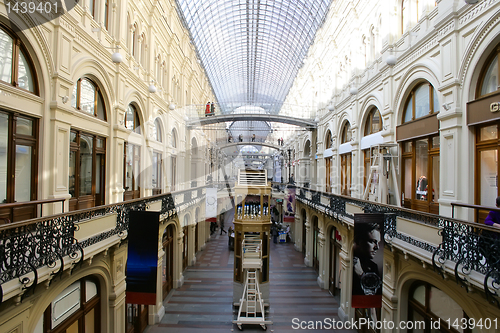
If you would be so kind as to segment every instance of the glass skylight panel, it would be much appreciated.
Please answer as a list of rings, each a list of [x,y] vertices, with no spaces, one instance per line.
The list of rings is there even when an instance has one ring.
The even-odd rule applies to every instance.
[[[304,0],[300,1],[278,0],[229,0],[225,1],[215,0],[177,0],[178,6],[192,37],[198,53],[209,78],[223,113],[231,113],[235,105],[259,105],[272,103],[273,107],[266,107],[267,111],[277,112],[285,99],[317,30],[323,21],[332,0]]]

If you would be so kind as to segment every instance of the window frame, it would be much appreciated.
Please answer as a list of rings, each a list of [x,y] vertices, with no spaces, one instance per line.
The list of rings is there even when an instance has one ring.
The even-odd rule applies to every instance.
[[[433,138],[439,137],[439,134],[434,134],[400,142],[401,146],[401,184],[406,184],[407,181],[405,173],[405,160],[411,160],[411,178],[410,182],[411,186],[411,196],[407,197],[403,186],[401,190],[403,207],[425,212],[429,212],[435,214],[439,214],[439,179],[438,180],[438,185],[435,187],[432,170],[433,157],[440,157],[440,147],[433,147],[432,142]],[[422,200],[416,198],[416,184],[417,180],[416,169],[417,162],[416,155],[416,142],[421,140],[427,140],[427,168],[426,172],[427,176],[427,186],[431,189],[431,193],[427,192],[426,199]],[[437,187],[438,193],[434,194],[438,197],[434,202],[433,200],[432,190]],[[411,151],[405,151],[404,145],[411,142]]]
[[[106,143],[106,138],[102,136],[97,135],[75,129],[71,129],[70,133],[76,133],[76,142],[70,141],[70,146],[69,153],[75,152],[74,192],[74,195],[69,200],[69,210],[71,211],[89,207],[88,205],[84,205],[84,207],[80,207],[84,202],[88,202],[90,198],[92,203],[90,207],[96,207],[105,204],[105,190],[106,186],[105,179]],[[92,153],[92,177],[91,194],[80,194],[81,153],[80,152],[81,147],[80,142],[82,134],[86,136],[92,137],[93,142]],[[101,170],[99,174],[102,176],[99,181],[100,187],[99,192],[101,195],[100,201],[96,206],[97,182],[97,170],[96,163],[98,155],[103,155],[103,159],[100,166]],[[103,147],[98,147],[97,142],[100,139],[104,141]],[[68,184],[68,192],[69,194],[70,184]],[[69,173],[69,183],[71,176]]]
[[[157,117],[154,122],[155,129],[156,131],[156,135],[155,140],[161,143],[163,140],[162,141],[163,135],[162,130],[161,123]]]
[[[132,103],[128,105],[128,106],[124,116],[124,127],[129,130],[135,133],[140,134],[141,134],[141,125],[138,112],[138,108],[133,104]],[[133,128],[131,128],[127,127],[127,119],[128,109],[131,109],[133,114]]]
[[[421,281],[415,281],[411,286],[408,295],[408,320],[415,322],[416,319],[412,316],[413,310],[421,315],[424,319],[426,323],[424,333],[431,333],[431,326],[429,321],[436,322],[439,320],[443,321],[446,318],[441,318],[436,315],[430,311],[430,305],[429,301],[432,287],[441,290],[433,285],[427,282]],[[425,287],[425,304],[423,305],[414,298],[414,293],[418,287],[423,286]],[[448,333],[460,333],[452,327],[449,328],[445,325],[441,325],[441,330]],[[470,333],[473,331],[468,327],[463,330],[463,333]],[[463,318],[469,319],[469,318],[465,311],[464,312],[462,308],[463,314]],[[408,329],[408,333],[413,333],[413,329]],[[452,298],[449,295],[445,293],[450,299]]]
[[[403,110],[402,124],[409,123],[416,120],[421,119],[439,112],[441,110],[434,110],[434,93],[435,89],[430,82],[426,81],[422,81],[414,86],[409,93],[405,101]],[[415,92],[422,86],[427,84],[429,87],[429,112],[423,116],[415,118],[416,107],[415,96]],[[405,121],[406,117],[407,109],[410,102],[412,103],[412,115],[411,120]]]
[[[493,95],[498,93],[500,89],[500,44],[498,44],[487,58],[487,59],[481,70],[478,80],[478,85],[477,83],[475,95],[476,99],[482,97]],[[484,80],[487,72],[495,57],[497,57],[497,70],[498,68],[497,75],[497,90],[483,95],[481,95],[481,91],[484,84]]]
[[[44,312],[43,317],[43,333],[63,333],[76,322],[78,322],[78,332],[86,332],[85,327],[86,322],[85,317],[90,311],[94,310],[94,325],[93,332],[97,333],[101,332],[101,294],[99,281],[92,276],[88,276],[79,280],[80,284],[80,308],[56,327],[52,328],[50,324],[52,320],[52,301],[48,306]],[[86,281],[91,281],[96,285],[97,291],[96,295],[87,301],[86,298]]]
[[[154,166],[154,157],[156,156],[157,161],[156,162],[156,174],[157,180],[156,185],[155,187],[152,181],[152,194],[154,195],[161,194],[162,192],[162,186],[163,164],[162,153],[159,151],[154,150],[153,152],[153,156],[152,163]],[[154,167],[152,170],[152,177],[154,174]]]
[[[12,203],[16,202],[15,185],[16,178],[14,175],[16,168],[16,149],[17,145],[31,146],[32,148],[31,156],[32,164],[30,186],[30,201],[37,200],[38,188],[38,156],[39,134],[39,119],[15,112],[15,113],[9,112],[4,110],[0,110],[0,113],[7,115],[8,126],[7,131],[7,149],[6,153],[7,159],[6,186],[6,198],[4,203]],[[30,120],[32,123],[32,135],[18,134],[17,131],[17,118],[22,118]],[[14,216],[10,216],[10,221],[15,221]],[[36,211],[34,213],[36,216]]]
[[[141,194],[141,173],[140,175],[142,165],[141,164],[141,146],[127,142],[124,142],[124,152],[123,177],[124,197],[124,201],[132,199],[140,198]],[[127,177],[126,175],[127,169],[126,171],[127,156],[127,149],[129,145],[133,147],[132,150],[132,189],[130,190],[126,189],[126,181]],[[139,170],[135,170],[135,165],[138,160]],[[134,177],[135,172],[137,172],[137,177]]]
[[[351,126],[349,121],[346,121],[343,126],[342,128],[341,135],[341,144],[347,143],[351,142],[352,138],[352,131]],[[348,141],[347,137],[347,133],[350,132],[350,138]]]
[[[0,29],[10,37],[12,38],[12,57],[11,78],[11,82],[0,80],[2,82],[21,90],[37,96],[40,96],[37,73],[34,66],[33,61],[30,54],[19,36],[6,26],[0,23]],[[20,56],[22,52],[25,56],[26,61],[31,73],[31,77],[33,84],[33,92],[19,86],[19,66]]]
[[[76,104],[75,109],[87,115],[92,116],[92,114],[86,112],[81,109],[81,85],[83,80],[85,80],[92,84],[95,89],[94,98],[94,112],[93,116],[98,119],[105,121],[107,121],[107,112],[106,105],[104,101],[104,97],[98,84],[96,84],[93,80],[85,76],[78,79],[76,83]],[[99,97],[103,102],[103,118],[100,118],[98,114],[98,105]]]
[[[366,119],[364,132],[364,136],[366,136],[377,133],[383,130],[383,122],[381,114],[377,107],[373,106],[370,110]],[[378,131],[374,132],[372,128],[373,120],[374,116],[377,112],[378,113],[380,121],[380,128]]]

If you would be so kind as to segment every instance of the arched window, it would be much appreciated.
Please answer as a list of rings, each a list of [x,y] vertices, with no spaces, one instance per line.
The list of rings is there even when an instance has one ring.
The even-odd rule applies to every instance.
[[[106,120],[106,115],[104,101],[100,88],[91,80],[87,78],[80,78],[75,85],[73,90],[71,102],[73,107],[84,112],[85,113],[96,117],[103,120]]]
[[[364,135],[366,136],[372,134],[373,134],[382,130],[382,119],[379,110],[375,107],[373,107],[371,111],[369,113],[366,120]]]
[[[159,120],[157,117],[154,122],[153,133],[156,141],[161,142],[162,142],[162,136],[161,125]]]
[[[126,29],[126,45],[129,50],[130,50],[131,42],[131,22],[130,15],[131,14],[127,13],[127,17],[126,24],[127,24]]]
[[[382,119],[379,111],[376,107],[372,107],[367,116],[364,131],[364,137],[381,131],[382,129]],[[370,166],[371,166],[373,156],[370,155],[370,149],[363,149],[364,163],[364,186],[366,187],[371,170]],[[375,150],[371,153],[375,154]],[[375,177],[371,179],[374,181]]]
[[[136,52],[137,48],[137,24],[134,24],[134,25],[132,28],[131,48],[132,48],[131,53],[133,57],[135,57],[137,56]]]
[[[346,122],[342,128],[341,141],[342,145],[344,143],[350,142],[352,138],[352,133],[351,129],[350,124],[349,122]]]
[[[480,80],[477,91],[476,96],[477,98],[498,91],[499,87],[499,62],[500,44],[495,50],[489,57],[486,64],[483,69],[480,75]]]
[[[332,135],[330,130],[328,130],[327,133],[325,141],[325,148],[328,149],[332,148]]]
[[[171,185],[170,190],[173,191],[175,190],[176,182],[176,175],[177,159],[176,161],[177,156],[173,153],[171,156]],[[172,128],[171,137],[171,144],[172,148],[177,148],[177,137],[176,130]]]
[[[350,149],[349,151],[340,155],[341,159],[341,194],[344,195],[350,196],[350,192],[352,175],[351,165],[352,161],[352,153]],[[342,144],[350,142],[352,137],[352,131],[349,122],[345,122],[341,132],[341,142]]]
[[[136,133],[140,134],[141,133],[140,128],[140,124],[138,114],[135,106],[131,104],[129,104],[125,114],[125,128],[126,128],[135,132]]]
[[[69,286],[63,291],[50,303],[40,321],[44,324],[40,331],[49,333],[62,332],[99,332],[101,324],[100,307],[101,300],[98,281],[91,277],[86,277],[76,282]]]
[[[171,145],[173,148],[177,148],[177,137],[175,129],[173,129],[171,135]]]
[[[146,65],[146,37],[144,33],[143,33],[140,38],[140,62],[141,64],[145,69]]]
[[[408,302],[408,320],[414,322],[425,322],[425,327],[431,327],[431,322],[447,322],[449,319],[451,323],[457,322],[461,323],[464,321],[468,322],[469,318],[460,306],[448,295],[439,289],[432,285],[421,281],[416,281],[411,287]],[[458,332],[453,327],[445,328],[441,325],[442,332]],[[460,332],[467,333],[471,332],[470,328],[460,329]],[[416,332],[418,330],[408,330],[409,333]]]
[[[2,26],[0,26],[0,80],[19,88],[38,94],[38,88],[35,81],[35,71],[27,52],[19,38]]]
[[[439,102],[436,91],[431,84],[427,82],[423,82],[414,87],[411,91],[405,103],[403,122],[404,123],[423,117],[427,115],[432,114],[439,112]]]
[[[325,186],[326,184],[326,192],[331,192],[332,188],[332,181],[331,177],[332,169],[332,157],[330,152],[325,159],[326,173]],[[332,135],[330,130],[328,130],[326,135],[325,142],[325,148],[327,149],[331,149],[333,144]]]

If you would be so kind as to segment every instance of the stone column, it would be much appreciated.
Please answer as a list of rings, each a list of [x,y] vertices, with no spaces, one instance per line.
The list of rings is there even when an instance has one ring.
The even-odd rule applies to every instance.
[[[311,227],[309,219],[307,213],[306,214],[306,219],[305,224],[306,228],[306,232],[305,239],[303,236],[303,245],[305,241],[306,251],[306,255],[304,259],[304,261],[305,265],[311,267],[312,265],[312,251],[313,247],[311,233]]]
[[[175,288],[178,288],[182,286],[184,282],[184,278],[182,269],[183,263],[182,264],[183,238],[184,234],[182,230],[182,228],[180,228],[178,237],[177,238],[177,255],[175,256],[174,269],[174,276],[178,277],[175,282]]]
[[[318,252],[319,272],[317,282],[320,287],[320,288],[325,289],[325,267],[328,268],[328,266],[325,259],[329,257],[325,255],[325,241],[324,224],[322,219],[319,219],[318,222],[319,227],[318,242],[319,242],[318,247]]]
[[[156,289],[157,287],[156,298],[156,305],[149,305],[148,311],[149,313],[148,324],[153,325],[160,322],[163,317],[165,313],[165,309],[163,305],[163,260],[164,253],[162,243],[161,239],[163,238],[159,237],[158,251],[157,276],[157,284]]]
[[[128,243],[126,243],[121,246],[115,245],[110,252],[110,258],[112,278],[110,282],[109,299],[109,307],[108,311],[109,315],[109,324],[110,332],[125,332],[125,323],[126,305],[125,294],[126,286],[125,277],[126,279],[125,268],[127,259]]]

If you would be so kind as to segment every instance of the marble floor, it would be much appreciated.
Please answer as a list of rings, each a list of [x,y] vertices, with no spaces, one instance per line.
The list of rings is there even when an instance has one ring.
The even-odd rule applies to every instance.
[[[176,332],[187,333],[201,332],[206,333],[239,331],[236,325],[231,322],[237,315],[233,310],[232,302],[233,296],[233,252],[228,249],[228,235],[218,233],[213,235],[203,251],[198,253],[196,264],[187,268],[184,273],[185,281],[182,287],[173,290],[166,299],[164,303],[166,313],[160,323],[153,326],[148,326],[144,333]],[[305,266],[302,254],[294,249],[293,243],[281,243],[275,244],[271,242],[270,281],[270,306],[268,316],[274,323],[267,326],[267,332],[295,332],[300,331],[297,324],[292,323],[299,321],[322,321],[326,318],[339,321],[337,314],[338,302],[327,290],[320,289],[316,281],[317,275],[312,268]],[[248,332],[262,332],[261,326],[255,325],[243,325],[243,331]],[[338,332],[356,332],[353,330],[334,330]],[[333,331],[319,328],[317,332]]]

